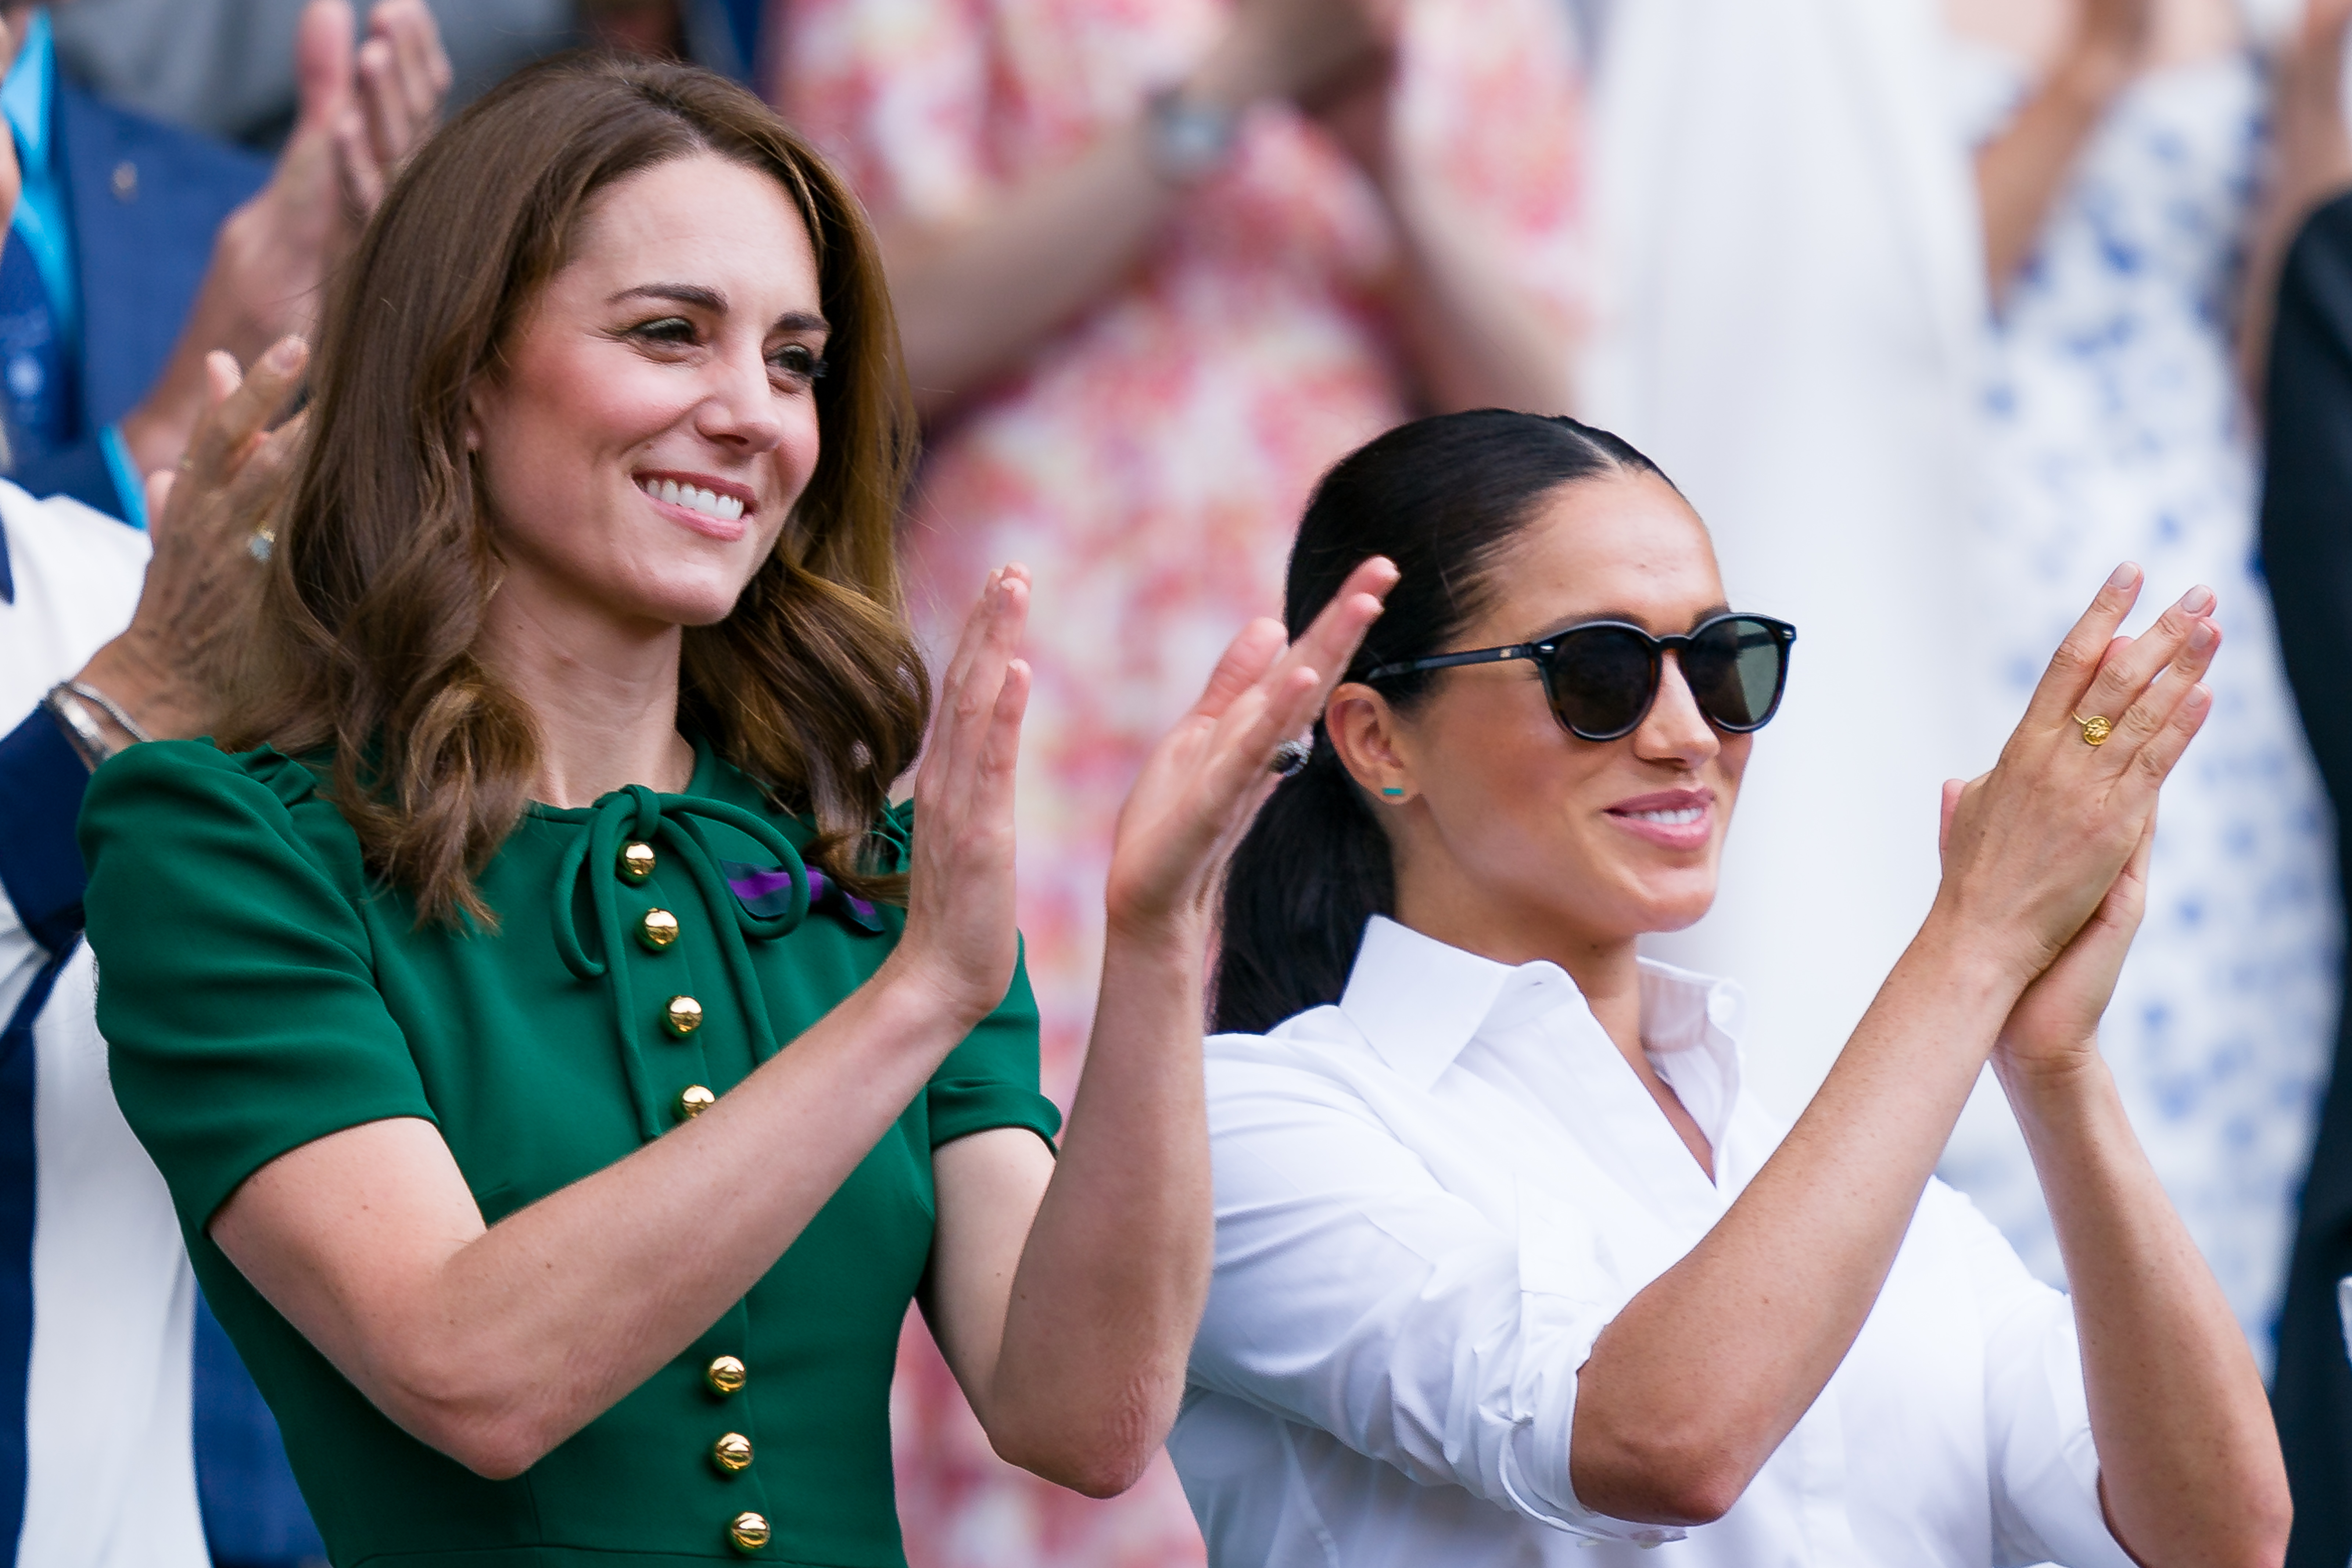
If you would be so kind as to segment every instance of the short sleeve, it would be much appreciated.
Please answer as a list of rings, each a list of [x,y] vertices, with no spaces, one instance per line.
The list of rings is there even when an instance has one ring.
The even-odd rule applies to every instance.
[[[113,1085],[125,1117],[167,1180],[184,1227],[193,1237],[244,1179],[278,1155],[331,1133],[373,1120],[434,1117],[404,1037],[379,994],[360,912],[299,827],[286,801],[252,771],[275,756],[229,757],[201,742],[157,742],[128,748],[93,775],[79,826],[89,878],[87,933],[99,964],[98,1023],[109,1044]]]
[[[927,1104],[932,1148],[979,1132],[1004,1127],[1027,1127],[1051,1146],[1062,1122],[1058,1108],[1040,1090],[1040,1029],[1037,1005],[1025,972],[1025,952],[1015,968],[1005,999],[947,1058],[927,1086]]]

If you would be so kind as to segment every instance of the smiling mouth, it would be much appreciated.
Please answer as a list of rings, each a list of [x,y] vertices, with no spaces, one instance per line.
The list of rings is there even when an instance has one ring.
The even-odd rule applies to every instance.
[[[709,489],[692,486],[682,486],[673,480],[646,479],[638,481],[638,488],[651,499],[688,509],[723,521],[736,521],[742,517],[745,508],[743,501],[735,497],[719,494]]]
[[[1614,814],[1632,820],[1654,823],[1668,826],[1686,826],[1699,821],[1705,816],[1705,807],[1696,805],[1677,808],[1619,812]]]

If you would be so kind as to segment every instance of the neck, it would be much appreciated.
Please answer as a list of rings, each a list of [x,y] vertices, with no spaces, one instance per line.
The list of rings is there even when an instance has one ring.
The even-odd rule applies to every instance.
[[[531,798],[560,808],[587,805],[612,791],[635,783],[672,793],[685,788],[692,773],[692,752],[677,725],[681,629],[673,624],[618,624],[608,615],[542,596],[515,573],[491,599],[476,655],[529,709],[538,727],[541,756],[530,788]]]

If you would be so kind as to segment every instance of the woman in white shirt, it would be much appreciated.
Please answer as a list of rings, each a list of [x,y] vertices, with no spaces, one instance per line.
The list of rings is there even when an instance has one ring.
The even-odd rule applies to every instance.
[[[1931,913],[1793,1129],[1742,1094],[1735,990],[1637,958],[1636,939],[1702,915],[1752,739],[1778,703],[1794,629],[1728,610],[1705,528],[1670,483],[1626,444],[1571,421],[1487,411],[1404,426],[1340,463],[1309,506],[1289,568],[1287,619],[1300,628],[1368,556],[1394,560],[1402,580],[1328,706],[1304,767],[1278,786],[1233,863],[1208,1071],[1218,1214],[1215,1277],[1171,1450],[1219,1568],[1655,1563],[1710,1565],[2276,1565],[2290,1510],[2263,1388],[2229,1309],[2153,1178],[2096,1052],[2096,1022],[2137,920],[2158,787],[2210,708],[2200,679],[2219,644],[2210,592],[2193,588],[2137,640],[2114,639],[2140,577],[2119,567],[2060,649],[1997,769],[1945,795],[1945,874]],[[1929,1174],[1972,1081],[1990,1056],[2028,1133],[2068,1263],[2072,1300],[2032,1279],[1997,1233]],[[1874,760],[1937,713],[1854,713],[1850,789],[1874,789]],[[1966,636],[1926,626],[1889,660],[1935,660]],[[1838,854],[1834,797],[1821,801],[1822,853]]]

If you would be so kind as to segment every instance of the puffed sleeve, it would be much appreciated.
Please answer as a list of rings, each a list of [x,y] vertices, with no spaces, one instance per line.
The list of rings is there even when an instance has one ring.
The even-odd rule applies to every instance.
[[[254,775],[272,756],[229,757],[201,742],[156,742],[127,748],[93,776],[79,827],[90,874],[86,928],[100,970],[97,1020],[109,1044],[112,1083],[126,1119],[168,1181],[183,1226],[193,1237],[247,1175],[280,1154],[339,1130],[382,1119],[433,1116],[404,1038],[376,989],[366,933],[353,903],[277,791]]]
[[[1332,1079],[1270,1057],[1278,1043],[1228,1037],[1212,1042],[1209,1083],[1217,1238],[1211,1295],[1190,1363],[1190,1381],[1328,1434],[1425,1485],[1455,1485],[1493,1504],[1588,1540],[1655,1543],[1682,1538],[1681,1530],[1612,1520],[1581,1505],[1570,1484],[1570,1446],[1578,1374],[1600,1332],[1633,1293],[1611,1268],[1605,1250],[1576,1216],[1524,1198],[1516,1229],[1498,1228],[1475,1205],[1442,1187],[1426,1165],[1381,1125],[1375,1112]]]
[[[928,1084],[927,1095],[931,1142],[934,1148],[967,1135],[1003,1127],[1026,1127],[1051,1144],[1062,1121],[1057,1107],[1040,1091],[1040,1031],[1038,1008],[1025,971],[1025,954],[1017,963],[1006,998],[948,1057]]]
[[[2092,1437],[2082,1363],[2071,1303],[2065,1295],[2032,1277],[2001,1233],[1959,1194],[1935,1181],[1923,1198],[1922,1216],[1930,1215],[1963,1253],[1984,1328],[1988,1467],[1991,1484],[1996,1563],[2006,1568],[2055,1562],[2070,1568],[2131,1568],[2132,1561],[2108,1531],[2097,1490],[2099,1463]]]

